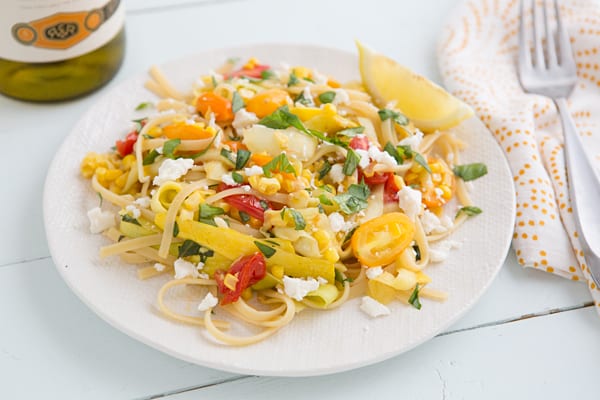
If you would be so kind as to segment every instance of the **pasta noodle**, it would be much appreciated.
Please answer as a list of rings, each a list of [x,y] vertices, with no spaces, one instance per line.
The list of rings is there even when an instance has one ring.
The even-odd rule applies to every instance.
[[[175,89],[155,66],[145,87],[161,98],[155,103],[156,113],[138,121],[139,127],[123,140],[118,140],[113,153],[87,154],[80,168],[102,200],[116,207],[117,228],[110,219],[91,222],[106,225],[103,233],[112,243],[100,248],[100,257],[119,256],[125,263],[137,265],[138,278],[170,277],[157,292],[157,307],[163,315],[178,322],[203,327],[216,341],[237,347],[261,341],[288,325],[297,313],[307,309],[322,311],[338,308],[355,296],[369,296],[383,304],[398,301],[420,308],[419,297],[443,301],[448,295],[429,286],[428,266],[441,258],[431,245],[447,237],[470,216],[481,212],[472,202],[467,185],[455,168],[460,165],[460,152],[466,145],[446,130],[424,135],[391,104],[380,110],[359,83],[342,84],[307,67],[274,69],[252,58],[239,68],[228,62],[211,75],[202,76],[188,94]],[[184,313],[169,306],[185,287],[193,287],[196,312]],[[254,333],[237,334],[235,321]],[[212,319],[215,315],[228,314],[227,320]]]

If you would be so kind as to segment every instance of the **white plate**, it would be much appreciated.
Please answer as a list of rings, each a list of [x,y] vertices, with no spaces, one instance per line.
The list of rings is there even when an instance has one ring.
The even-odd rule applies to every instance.
[[[226,347],[208,340],[202,329],[177,323],[162,317],[155,307],[156,292],[167,277],[143,281],[137,280],[134,267],[123,264],[118,258],[99,259],[97,249],[107,241],[100,235],[90,235],[86,211],[98,204],[98,197],[79,173],[79,163],[87,151],[105,152],[125,133],[131,120],[145,115],[134,111],[136,104],[154,97],[142,87],[147,75],[143,74],[120,85],[105,96],[84,115],[64,142],[51,165],[46,180],[44,196],[44,217],[49,247],[58,270],[71,289],[95,312],[114,327],[150,346],[183,360],[218,369],[249,374],[288,376],[305,376],[326,374],[351,369],[381,361],[404,352],[429,339],[447,327],[472,306],[489,286],[502,265],[509,247],[514,221],[514,194],[511,174],[499,147],[481,122],[475,119],[465,122],[457,131],[470,146],[464,153],[464,162],[484,161],[490,173],[475,182],[474,201],[485,212],[466,222],[451,238],[464,243],[446,262],[430,267],[427,271],[433,278],[432,286],[449,292],[449,299],[443,303],[424,300],[421,311],[401,304],[391,304],[391,316],[372,319],[359,310],[359,299],[352,300],[339,309],[328,312],[307,311],[297,315],[291,324],[263,342],[242,348]],[[271,65],[278,65],[282,60],[291,65],[307,65],[344,81],[359,78],[356,55],[329,48],[294,45],[257,45],[205,52],[166,64],[161,68],[177,87],[186,88],[199,76],[233,56],[244,59],[254,56]]]

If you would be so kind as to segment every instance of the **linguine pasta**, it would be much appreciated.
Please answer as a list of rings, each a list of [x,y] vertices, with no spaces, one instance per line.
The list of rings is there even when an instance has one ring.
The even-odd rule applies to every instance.
[[[106,205],[89,213],[93,231],[102,232],[111,243],[99,249],[102,257],[120,256],[124,262],[137,265],[140,280],[165,275],[171,277],[157,293],[157,308],[167,317],[183,323],[202,326],[219,342],[239,346],[261,341],[290,323],[303,309],[332,310],[356,295],[364,297],[360,308],[373,317],[391,312],[386,305],[396,300],[421,309],[420,299],[445,300],[446,293],[431,288],[426,269],[432,262],[440,262],[448,254],[431,244],[441,242],[469,217],[482,211],[472,205],[466,181],[482,174],[477,165],[460,165],[460,151],[466,146],[450,132],[421,133],[393,104],[377,106],[359,82],[344,84],[305,66],[272,68],[253,59],[240,66],[230,60],[214,73],[201,77],[188,93],[175,90],[158,68],[152,68],[146,87],[160,98],[154,105],[141,104],[149,110],[148,117],[136,121],[136,127],[107,154],[88,153],[82,161],[81,172]],[[167,298],[182,287],[197,287],[197,313],[183,313],[170,307]],[[230,322],[212,318],[214,309],[258,330],[254,335],[239,336],[229,332]]]

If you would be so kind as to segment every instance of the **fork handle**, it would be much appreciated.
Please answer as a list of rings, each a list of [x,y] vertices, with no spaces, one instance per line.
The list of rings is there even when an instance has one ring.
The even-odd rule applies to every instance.
[[[577,227],[579,239],[583,248],[585,260],[593,279],[598,287],[600,287],[600,213],[598,209],[600,205],[600,179],[592,164],[587,156],[573,120],[569,111],[565,98],[559,98],[554,100],[560,115],[563,129],[565,157],[567,172],[570,199]]]

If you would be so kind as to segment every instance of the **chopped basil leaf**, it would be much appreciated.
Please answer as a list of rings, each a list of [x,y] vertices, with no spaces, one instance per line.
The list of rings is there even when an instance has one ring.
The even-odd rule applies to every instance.
[[[123,214],[121,218],[122,220],[122,221],[134,224],[140,226],[141,226],[140,222],[139,221],[128,214]]]
[[[305,78],[301,78],[306,81],[314,84],[315,82],[314,80],[308,77],[303,77]]]
[[[125,235],[119,235],[117,242],[119,242],[125,238]]]
[[[328,205],[330,206],[334,204],[333,203],[329,198],[328,196],[323,193],[324,194],[319,195],[319,200],[321,204]]]
[[[181,142],[181,140],[179,139],[173,139],[166,141],[163,145],[163,154],[165,157],[173,159],[174,157],[174,152],[177,147]]]
[[[380,116],[381,121],[384,121],[391,118],[394,121],[400,125],[404,126],[408,124],[409,120],[406,116],[398,112],[392,110],[386,109],[380,109],[378,112],[379,118]]]
[[[219,85],[218,84],[214,75],[212,75],[211,78],[212,83],[213,87],[214,88],[215,88]]]
[[[340,208],[341,211],[348,215],[356,213],[367,208],[368,204],[367,200],[370,194],[370,190],[368,186],[364,183],[350,185],[348,192],[337,195],[333,198]]]
[[[344,175],[348,176],[352,175],[355,171],[360,161],[360,158],[353,150],[349,148],[348,150],[347,157],[344,163],[342,171],[343,171]]]
[[[474,216],[482,213],[482,209],[478,207],[474,206],[465,206],[461,208],[457,211],[456,217],[458,217],[461,213],[465,213],[468,216]]]
[[[318,204],[317,207],[320,214],[325,214],[325,211],[322,205],[323,204]]]
[[[229,138],[229,140],[234,141],[241,141],[242,139],[242,138],[238,136],[230,135]]]
[[[455,175],[459,177],[464,181],[469,181],[474,180],[487,174],[487,166],[482,163],[471,163],[473,164],[458,165],[454,167],[453,171]]]
[[[177,221],[175,221],[173,229],[173,237],[177,237],[179,233],[179,227]]]
[[[140,132],[142,128],[144,123],[147,121],[147,117],[142,118],[133,120],[131,121],[134,122],[135,126],[135,130],[139,133],[139,130]]]
[[[213,218],[199,218],[198,222],[203,223],[209,225],[211,225],[217,227],[217,225]]]
[[[232,101],[232,109],[233,113],[235,113],[244,107],[244,102],[243,100],[237,91],[236,90],[233,94]]]
[[[239,211],[240,220],[245,224],[249,222],[250,218],[250,215],[243,211]]]
[[[233,171],[232,173],[232,177],[235,183],[242,184],[243,182],[243,176],[237,172]]]
[[[208,151],[216,139],[218,135],[219,134],[215,134],[212,139],[210,143],[203,149],[197,153],[187,156],[184,157],[187,158],[194,159],[203,155]]]
[[[272,240],[270,240],[266,239],[265,242],[266,242],[274,246],[275,246],[279,247],[280,245],[280,244]]]
[[[305,95],[303,90],[295,99],[294,101],[295,103],[299,103],[309,107],[314,107],[315,105],[313,100],[312,97],[308,97],[308,99]]]
[[[266,177],[272,177],[272,172],[275,171],[290,173],[296,175],[296,172],[293,166],[289,161],[287,157],[284,153],[282,153],[274,158],[265,165],[263,167],[263,172]]]
[[[178,258],[182,258],[182,257],[198,255],[200,251],[201,246],[197,243],[194,241],[187,239],[179,246],[178,251]]]
[[[298,117],[290,112],[288,106],[284,105],[276,110],[271,114],[261,119],[258,124],[274,129],[285,129],[292,126],[301,131],[307,133],[307,130],[302,123]]]
[[[223,208],[212,206],[204,203],[200,205],[199,210],[199,216],[202,218],[212,218],[219,215],[223,215],[225,212]]]
[[[334,269],[335,277],[335,281],[339,282],[343,284],[346,282],[350,282],[349,283],[353,282],[353,279],[348,277],[344,277],[343,273],[336,268]]]
[[[321,93],[318,97],[320,102],[324,104],[333,102],[334,98],[335,100],[336,93],[333,91],[328,91]]]
[[[414,153],[414,161],[416,162],[424,168],[427,172],[431,174],[432,172],[427,162],[423,156],[419,153]]]
[[[289,211],[294,221],[295,226],[295,230],[302,230],[306,227],[306,223],[301,213],[294,209],[289,208]]]
[[[352,237],[352,236],[358,227],[359,226],[355,226],[346,234],[342,243],[342,246],[346,245],[347,241],[348,243]]]
[[[395,159],[398,164],[402,164],[404,160],[403,159],[403,158],[398,151],[398,150],[391,142],[387,142],[383,150],[386,152]]]
[[[230,151],[224,148],[222,148],[220,152],[220,155],[232,163],[236,164],[235,163],[235,161],[233,157],[233,153]]]
[[[266,80],[268,80],[274,77],[275,77],[275,73],[272,70],[268,69],[266,70],[261,71],[261,79]]]
[[[299,81],[298,77],[296,76],[294,72],[292,72],[289,77],[287,84],[288,87],[297,84]]]
[[[281,210],[280,215],[281,219],[284,220],[286,211],[287,209],[287,207],[285,207]]]
[[[99,198],[99,207],[102,207],[103,201],[103,197],[101,193],[99,192],[97,192],[97,194]]]
[[[420,261],[421,259],[421,254],[420,247],[417,245],[413,245],[412,247],[415,253],[415,259],[416,261]]]
[[[422,306],[419,300],[419,287],[418,283],[407,301],[415,308],[420,310]]]
[[[143,159],[143,165],[148,165],[152,164],[159,155],[158,151],[155,149],[154,149],[146,155]]]
[[[326,160],[325,161],[323,165],[319,171],[318,179],[321,180],[328,174],[332,167],[330,163]]]
[[[267,210],[269,209],[269,205],[267,201],[261,199],[259,202],[260,205],[263,210]]]
[[[153,105],[153,103],[149,102],[141,102],[143,103],[139,103],[135,108],[136,111],[142,110],[146,108],[154,106]]]
[[[270,258],[271,257],[275,254],[276,250],[264,244],[257,241],[254,241],[254,243],[259,250],[266,258]]]
[[[358,127],[348,128],[337,132],[337,135],[347,136],[348,137],[353,137],[359,134],[363,133],[365,128],[362,126],[356,126]]]
[[[214,256],[214,251],[210,249],[206,248],[202,248],[204,249],[199,250],[200,262],[205,263],[206,263],[207,259]]]
[[[251,155],[251,152],[247,150],[243,149],[239,149],[237,153],[235,165],[235,169],[238,170],[244,168],[248,161]]]

